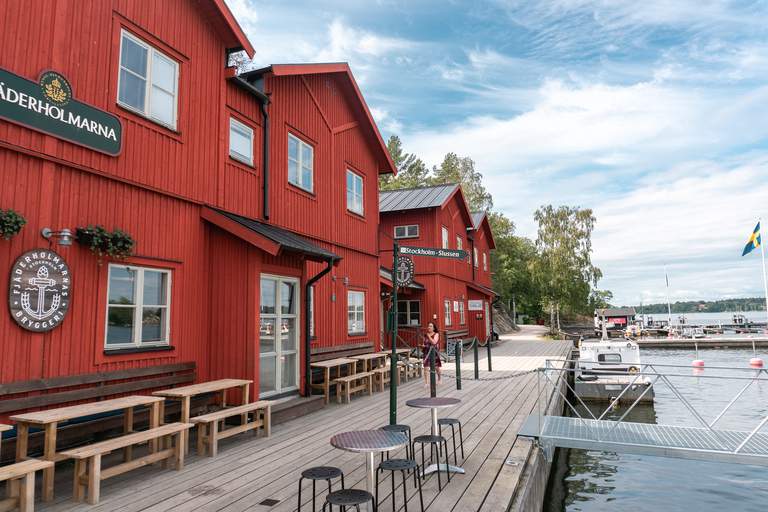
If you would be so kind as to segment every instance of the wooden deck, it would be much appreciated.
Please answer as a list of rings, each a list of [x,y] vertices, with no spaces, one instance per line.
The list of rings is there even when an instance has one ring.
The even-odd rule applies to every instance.
[[[268,439],[245,434],[223,441],[216,458],[198,457],[192,452],[183,471],[162,470],[159,466],[145,467],[103,482],[100,504],[86,507],[71,500],[71,468],[65,465],[56,473],[56,501],[46,504],[38,503],[38,510],[49,511],[81,510],[119,512],[144,511],[292,511],[296,510],[299,472],[311,466],[334,465],[343,469],[347,486],[364,488],[364,456],[335,449],[328,444],[331,435],[344,431],[377,428],[388,423],[388,392],[354,398],[350,405],[331,404],[320,411],[279,425]],[[564,358],[572,345],[568,342],[540,341],[522,337],[504,341],[493,348],[493,373],[488,375],[486,361],[481,361],[481,381],[472,381],[471,362],[462,366],[463,390],[457,391],[451,375],[452,364],[445,365],[446,376],[438,391],[438,396],[454,396],[462,399],[460,406],[445,411],[442,415],[460,418],[463,425],[466,459],[459,463],[467,470],[465,475],[455,475],[439,494],[435,475],[428,477],[424,486],[424,505],[431,511],[504,511],[513,496],[530,449],[530,442],[516,442],[517,431],[528,414],[535,408],[536,374],[518,374],[539,367],[547,357]],[[406,408],[405,400],[427,395],[423,380],[412,380],[398,388],[398,422],[410,424],[414,436],[429,432],[429,410]],[[380,488],[383,510],[391,510],[389,477],[383,477]],[[418,496],[409,480],[409,508],[418,510]],[[396,488],[398,509],[402,507],[402,488]],[[305,502],[310,499],[311,487],[307,485],[302,495]],[[278,500],[273,506],[259,505],[263,500]],[[519,464],[504,464],[509,459]]]

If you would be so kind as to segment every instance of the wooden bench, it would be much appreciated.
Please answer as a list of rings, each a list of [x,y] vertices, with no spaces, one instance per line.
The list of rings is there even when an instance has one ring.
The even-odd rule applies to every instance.
[[[29,459],[8,466],[0,467],[0,482],[5,481],[9,481],[8,490],[8,497],[0,501],[0,511],[5,511],[18,508],[20,512],[32,512],[34,508],[35,482],[35,473],[39,470],[45,469],[53,466],[54,462],[35,459]]]
[[[387,365],[383,367],[377,367],[370,372],[373,373],[373,384],[379,391],[383,392],[384,390],[385,384],[389,384],[391,381],[391,373],[390,369],[391,367]],[[400,370],[400,363],[398,363],[398,370]],[[398,385],[400,381],[398,377]]]
[[[336,384],[336,394],[338,403],[342,403],[344,396],[348,404],[351,402],[351,395],[359,391],[367,390],[369,395],[372,395],[373,389],[373,372],[362,372],[347,376],[338,378],[332,381]]]
[[[258,401],[253,403],[227,408],[211,413],[191,418],[190,421],[198,426],[197,443],[197,453],[202,456],[206,451],[210,457],[216,456],[219,440],[253,429],[258,436],[259,427],[263,429],[265,436],[269,437],[271,433],[271,401]],[[225,429],[223,427],[224,420],[231,417],[245,415],[247,419],[249,412],[253,417],[251,421],[246,420],[243,424]],[[222,422],[222,428],[219,427],[219,422]]]
[[[406,374],[407,378],[414,378],[421,377],[423,372],[423,360],[420,358],[409,357],[406,361],[400,361],[405,365],[406,369]]]
[[[61,455],[75,460],[73,498],[79,502],[84,500],[86,487],[88,504],[98,504],[100,497],[100,485],[101,481],[137,468],[162,461],[173,460],[175,469],[182,470],[184,462],[184,452],[182,438],[182,434],[194,425],[187,423],[171,423],[150,430],[133,433],[117,438],[65,451]],[[143,443],[155,441],[159,440],[161,445],[160,449],[142,457],[102,470],[102,456],[116,450]]]

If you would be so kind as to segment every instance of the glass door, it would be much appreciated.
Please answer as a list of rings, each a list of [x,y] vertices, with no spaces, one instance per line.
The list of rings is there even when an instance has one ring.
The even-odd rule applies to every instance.
[[[486,300],[484,303],[485,315],[485,329],[486,335],[489,340],[491,336],[492,337],[491,329],[491,325],[490,310],[489,304]]]
[[[299,283],[297,279],[273,276],[261,276],[260,324],[260,397],[297,389],[298,383]]]

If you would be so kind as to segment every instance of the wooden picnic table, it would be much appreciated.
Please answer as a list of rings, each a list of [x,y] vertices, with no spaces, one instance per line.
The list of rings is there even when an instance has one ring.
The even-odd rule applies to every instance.
[[[399,356],[397,357],[404,355],[409,355],[412,349],[410,348],[397,348],[395,353]],[[384,350],[376,353],[379,354],[387,356],[391,356],[391,350]]]
[[[330,370],[333,368],[337,368],[337,374],[343,366],[348,366],[350,375],[356,373],[356,369],[357,359],[345,358],[342,357],[328,360],[315,362],[310,364],[310,368],[318,368],[323,370],[324,378],[323,383],[312,383],[311,388],[318,388],[323,390],[325,403],[328,404],[329,400],[330,374]]]
[[[56,451],[57,425],[61,422],[92,415],[124,410],[124,431],[128,433],[133,432],[134,407],[147,405],[150,409],[149,422],[150,428],[155,428],[159,426],[161,417],[160,411],[163,398],[150,396],[140,396],[136,395],[65,407],[57,408],[11,416],[11,420],[17,423],[16,461],[19,462],[27,459],[29,432],[30,426],[38,426],[44,429],[44,452],[43,459],[54,463],[51,467],[43,469],[43,501],[52,501],[54,496],[54,486],[55,462],[67,459]],[[130,460],[132,453],[128,447],[124,453],[126,460]],[[157,450],[156,441],[149,446],[152,451]]]
[[[220,379],[186,386],[153,392],[154,396],[180,400],[181,404],[181,423],[189,423],[191,398],[197,395],[217,392],[221,392],[221,403],[222,407],[226,407],[227,402],[226,397],[227,390],[235,388],[241,388],[242,396],[241,405],[249,404],[249,388],[253,381],[242,379]],[[185,447],[185,452],[188,452],[188,432],[182,432],[182,442]],[[164,418],[164,411],[162,415]]]
[[[370,353],[352,356],[349,356],[353,359],[363,362],[363,371],[367,372],[372,370],[374,362],[380,360],[384,360],[390,355],[383,352],[378,352],[374,353]]]
[[[4,424],[0,424],[0,456],[2,453],[1,449],[2,443],[2,432],[10,430],[14,427],[13,426]]]

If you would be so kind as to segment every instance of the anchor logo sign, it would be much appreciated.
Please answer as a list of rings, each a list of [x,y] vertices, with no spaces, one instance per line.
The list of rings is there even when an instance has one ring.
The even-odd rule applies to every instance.
[[[19,257],[11,270],[9,293],[9,306],[12,317],[22,328],[36,332],[47,332],[59,325],[64,318],[69,308],[71,278],[68,266],[61,256],[47,249],[38,249],[26,253]]]

